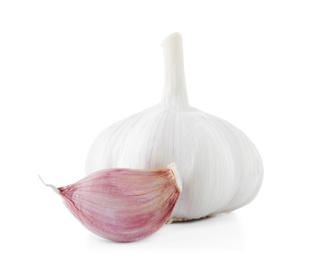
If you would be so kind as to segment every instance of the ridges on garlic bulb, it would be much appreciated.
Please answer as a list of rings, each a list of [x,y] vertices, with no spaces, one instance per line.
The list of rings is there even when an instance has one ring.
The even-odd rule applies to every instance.
[[[116,123],[100,134],[91,147],[87,159],[86,172],[90,173],[102,169],[115,167],[138,168],[149,169],[160,168],[172,161],[176,162],[183,182],[183,190],[171,216],[173,220],[197,219],[213,214],[231,211],[241,207],[252,201],[259,191],[262,182],[263,174],[262,162],[259,154],[255,147],[245,134],[226,121],[189,106],[187,95],[184,73],[182,45],[182,36],[178,33],[174,33],[166,38],[163,43],[165,68],[165,85],[161,103]]]

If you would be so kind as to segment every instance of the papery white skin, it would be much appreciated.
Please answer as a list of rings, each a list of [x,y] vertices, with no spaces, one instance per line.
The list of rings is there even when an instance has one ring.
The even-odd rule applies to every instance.
[[[161,103],[116,123],[104,131],[95,141],[88,154],[86,169],[87,174],[101,169],[117,167],[151,169],[163,167],[171,161],[176,162],[183,182],[183,190],[173,211],[171,216],[173,220],[196,219],[210,215],[234,210],[247,204],[254,199],[260,188],[263,176],[263,170],[261,158],[255,147],[245,134],[226,121],[189,106],[187,96],[183,65],[182,38],[178,32],[167,37],[163,43],[165,67],[165,87]]]

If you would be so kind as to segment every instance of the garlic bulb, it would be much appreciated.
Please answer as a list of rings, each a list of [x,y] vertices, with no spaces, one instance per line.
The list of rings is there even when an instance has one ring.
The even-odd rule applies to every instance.
[[[104,238],[118,242],[129,242],[138,240],[146,237],[155,232],[163,226],[170,216],[181,191],[181,180],[174,163],[172,163],[165,169],[155,170],[117,169],[106,169],[93,173],[82,179],[74,184],[58,188],[52,185],[44,184],[50,187],[63,198],[65,204],[72,214],[88,229],[94,233]]]
[[[85,172],[89,173],[105,168],[120,167],[153,169],[162,167],[171,161],[176,162],[183,181],[183,190],[171,215],[173,221],[192,219],[196,219],[223,212],[229,212],[245,205],[254,199],[260,188],[263,176],[263,170],[261,158],[255,147],[245,134],[226,121],[189,106],[188,101],[184,73],[182,46],[182,36],[178,33],[174,33],[166,38],[163,43],[165,68],[165,85],[161,103],[116,123],[100,134],[91,147],[88,155]]]

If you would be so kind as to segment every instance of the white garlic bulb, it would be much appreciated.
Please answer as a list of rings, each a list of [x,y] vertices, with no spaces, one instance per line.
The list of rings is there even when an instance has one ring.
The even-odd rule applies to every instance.
[[[116,123],[100,134],[90,149],[87,160],[86,172],[91,173],[101,169],[117,167],[147,169],[163,168],[171,162],[176,162],[183,182],[183,191],[170,217],[174,220],[198,219],[213,214],[231,211],[245,205],[254,199],[260,188],[263,176],[263,170],[261,158],[255,147],[245,134],[226,121],[189,106],[185,82],[182,47],[182,39],[180,33],[174,33],[167,37],[163,43],[165,68],[165,86],[161,103]]]

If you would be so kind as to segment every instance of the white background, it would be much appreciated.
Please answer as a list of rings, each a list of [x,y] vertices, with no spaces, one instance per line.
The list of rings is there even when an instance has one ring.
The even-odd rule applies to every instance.
[[[177,0],[149,1],[138,0],[100,1],[8,1],[0,1],[0,143],[1,213],[0,217],[1,259],[80,259],[106,259],[167,256],[177,258],[188,255],[218,259],[285,259],[299,256],[305,259],[323,259],[324,229],[324,116],[324,71],[324,1],[273,0],[269,1],[181,1]],[[256,145],[263,159],[265,171],[264,182],[258,197],[249,205],[230,214],[191,223],[166,225],[155,234],[136,243],[118,244],[97,237],[82,227],[67,210],[57,195],[42,185],[37,176],[39,173],[48,182],[61,186],[72,183],[84,176],[85,159],[90,145],[99,133],[114,122],[159,102],[163,86],[163,60],[161,43],[165,36],[178,30],[183,35],[186,76],[190,105],[228,120],[246,133]]]

